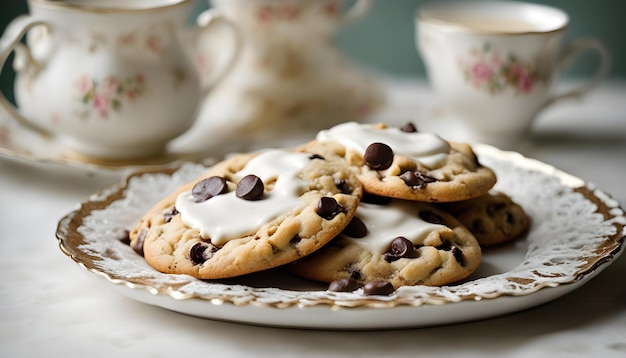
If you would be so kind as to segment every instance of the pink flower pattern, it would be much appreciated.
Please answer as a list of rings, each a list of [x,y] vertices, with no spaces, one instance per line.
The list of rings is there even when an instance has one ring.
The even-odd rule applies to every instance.
[[[494,73],[491,67],[484,63],[475,63],[471,69],[471,76],[473,84],[477,87],[483,86],[489,83],[493,78]]]
[[[458,58],[457,63],[464,76],[466,82],[470,84],[475,88],[481,90],[486,91],[493,95],[503,92],[508,89],[512,89],[516,94],[526,94],[531,93],[537,83],[546,81],[546,76],[541,73],[533,63],[529,62],[524,62],[519,59],[512,53],[503,58],[499,51],[493,49],[489,43],[485,43],[481,49],[474,48],[469,50],[467,56]]]
[[[268,24],[273,21],[296,21],[300,16],[300,11],[297,7],[287,4],[283,5],[267,5],[260,7],[257,11],[257,18],[260,23],[264,24]]]
[[[255,16],[259,24],[268,25],[271,23],[284,21],[289,22],[299,21],[305,14],[303,14],[306,10],[295,5],[289,4],[265,4],[257,8]],[[322,14],[329,17],[336,17],[339,13],[339,9],[337,3],[334,1],[329,1],[321,6]]]
[[[122,110],[123,104],[127,102],[133,102],[143,94],[145,90],[145,76],[141,74],[133,77],[129,77],[122,80],[118,78],[111,76],[102,81],[98,81],[86,75],[80,76],[75,82],[75,88],[82,107],[79,113],[81,118],[86,119],[93,114],[102,119],[107,119],[112,111],[118,112]]]
[[[164,43],[166,41],[162,36],[151,34],[144,35],[140,33],[127,33],[119,36],[117,40],[118,44],[123,47],[129,48],[133,48],[139,51],[146,51],[151,54],[160,55],[164,53],[166,49]]]

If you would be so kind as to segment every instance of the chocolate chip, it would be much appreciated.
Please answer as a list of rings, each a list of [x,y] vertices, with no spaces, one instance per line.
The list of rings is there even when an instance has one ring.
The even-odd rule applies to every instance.
[[[318,154],[311,154],[309,157],[310,161],[311,160],[317,159],[324,160],[326,159],[322,156]]]
[[[483,218],[479,217],[472,222],[472,223],[471,227],[473,232],[476,233],[480,234],[484,234],[488,233],[487,224]]]
[[[498,203],[493,203],[487,206],[486,208],[486,212],[487,212],[489,216],[494,216],[499,212],[505,209],[506,208],[506,204],[502,202],[496,202]]]
[[[131,239],[130,241],[129,231],[127,230],[125,230],[119,235],[118,240],[123,243],[123,244],[130,245]]]
[[[444,241],[441,245],[437,246],[436,249],[446,251],[450,251],[452,248],[452,246],[450,242],[448,241]]]
[[[381,280],[372,281],[367,283],[363,288],[364,294],[369,295],[389,295],[395,291],[394,287],[390,282]]]
[[[377,142],[369,145],[366,149],[364,155],[364,160],[368,167],[375,170],[384,170],[390,167],[393,161],[394,155],[393,150],[386,144]]]
[[[302,238],[297,234],[295,235],[294,235],[290,241],[290,244],[295,245],[299,244],[301,242]]]
[[[343,210],[342,206],[332,197],[323,197],[319,200],[316,212],[321,217],[328,220],[332,219]]]
[[[245,200],[258,200],[262,198],[264,191],[264,185],[261,179],[255,175],[249,174],[241,179],[237,185],[236,192],[236,196]]]
[[[465,266],[465,261],[462,250],[457,247],[453,245],[448,241],[444,241],[441,245],[437,246],[436,249],[446,251],[451,251],[455,259],[461,266]]]
[[[388,197],[380,196],[368,193],[365,193],[362,198],[361,201],[362,202],[370,204],[381,205],[386,205],[390,203],[392,199],[392,198]]]
[[[340,190],[343,194],[350,194],[352,193],[352,189],[345,180],[341,179],[335,181],[335,185],[339,191]]]
[[[416,127],[413,123],[409,122],[408,122],[400,128],[401,131],[411,133],[417,132],[417,128]]]
[[[214,196],[219,195],[225,193],[228,189],[225,179],[221,177],[217,176],[212,176],[212,177],[204,179],[195,184],[192,190],[192,195],[196,202],[202,202],[208,200]]]
[[[164,221],[165,223],[169,223],[172,219],[175,216],[179,214],[178,209],[177,211],[176,207],[172,207],[168,212],[164,213]]]
[[[420,218],[425,221],[432,224],[437,224],[446,225],[442,216],[432,211],[426,210],[428,211],[421,211],[419,214]]]
[[[417,256],[417,252],[416,251],[413,243],[404,237],[396,237],[391,244],[390,250],[384,254],[384,257],[387,262],[392,262],[397,260],[401,258],[413,258]]]
[[[362,276],[362,273],[358,270],[353,270],[350,274],[350,278],[357,281],[361,280]]]
[[[426,175],[418,171],[412,172],[414,171],[407,171],[402,174],[399,177],[404,181],[406,185],[411,187],[415,189],[422,189],[426,187],[428,183],[431,183],[437,181],[436,179]]]
[[[404,181],[406,185],[411,187],[415,187],[420,184],[419,179],[415,174],[415,173],[411,171],[407,171],[402,174],[399,177]]]
[[[145,239],[147,233],[145,229],[143,229],[138,232],[136,240],[133,242],[131,242],[131,247],[135,252],[141,256],[144,256],[144,252],[143,248]]]
[[[191,261],[198,265],[202,264],[208,260],[213,256],[213,253],[217,251],[216,247],[208,243],[204,242],[198,242],[191,247],[189,254]]]
[[[452,253],[455,259],[459,264],[460,265],[464,267],[465,266],[465,262],[462,250],[455,246],[452,249]]]
[[[328,288],[328,291],[339,292],[351,292],[359,288],[360,284],[355,280],[351,278],[341,278],[331,282]]]
[[[366,236],[368,232],[367,228],[361,219],[355,216],[351,220],[347,226],[343,229],[342,233],[347,236],[354,238],[362,238]]]

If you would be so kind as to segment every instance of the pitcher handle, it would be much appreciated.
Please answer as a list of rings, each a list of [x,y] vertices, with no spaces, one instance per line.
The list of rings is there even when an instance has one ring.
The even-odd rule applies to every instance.
[[[610,69],[611,59],[610,52],[602,42],[596,39],[590,38],[581,38],[571,43],[566,49],[560,59],[558,66],[560,71],[578,55],[587,50],[595,50],[600,56],[600,66],[592,77],[584,83],[575,88],[562,93],[556,94],[550,97],[544,106],[544,108],[560,100],[568,98],[579,98],[583,95],[597,86],[601,81],[605,79],[608,74]]]
[[[353,22],[361,18],[368,12],[371,5],[371,0],[356,0],[352,5],[346,12],[343,18],[343,22],[346,23]]]
[[[205,85],[203,89],[205,95],[218,83],[225,78],[228,73],[232,70],[240,54],[242,45],[242,36],[237,26],[232,21],[227,18],[215,8],[204,10],[197,18],[197,24],[201,31],[208,31],[213,26],[217,24],[221,24],[227,27],[233,36],[233,48],[227,59],[227,63],[223,67],[219,73],[214,75],[211,82]]]
[[[39,26],[45,26],[50,30],[50,25],[46,22],[29,15],[20,15],[10,22],[0,40],[0,70],[4,66],[10,54],[14,51],[26,59],[32,59],[29,48],[21,43],[21,39],[33,28]],[[33,123],[19,113],[17,109],[7,100],[3,93],[0,93],[0,104],[8,113],[15,120],[29,128],[34,130],[44,135],[49,135],[48,131]]]

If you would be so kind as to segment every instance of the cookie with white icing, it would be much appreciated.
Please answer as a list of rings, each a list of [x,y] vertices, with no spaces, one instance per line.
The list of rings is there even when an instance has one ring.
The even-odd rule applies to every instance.
[[[490,246],[499,244],[513,240],[519,237],[528,230],[530,223],[530,219],[522,207],[511,199],[508,195],[498,192],[491,192],[485,195],[465,201],[440,204],[439,207],[452,215],[470,230],[477,239],[481,246]]]
[[[401,286],[423,285],[436,286],[448,284],[467,278],[481,263],[481,249],[476,240],[468,230],[451,216],[427,203],[385,198],[387,202],[372,203],[364,196],[352,221],[341,234],[319,250],[310,255],[299,260],[289,266],[294,273],[308,279],[330,283],[340,282],[347,279],[366,287],[368,283],[384,281],[389,282],[396,289]],[[351,290],[357,286],[351,286]]]
[[[266,150],[260,152],[236,155],[212,167],[206,175],[178,189],[153,207],[130,233],[131,247],[143,255],[151,266],[164,273],[186,274],[203,279],[217,279],[237,276],[286,264],[317,250],[339,233],[351,220],[360,200],[362,188],[357,178],[342,164],[310,154],[283,150]]]
[[[388,197],[427,202],[444,202],[465,200],[486,194],[496,182],[496,175],[491,169],[480,164],[470,145],[445,141],[435,134],[416,131],[412,125],[401,128],[389,127],[383,124],[361,124],[354,122],[347,122],[319,132],[316,139],[300,148],[304,151],[317,153],[323,156],[337,156],[345,159],[350,167],[355,171],[366,192]]]

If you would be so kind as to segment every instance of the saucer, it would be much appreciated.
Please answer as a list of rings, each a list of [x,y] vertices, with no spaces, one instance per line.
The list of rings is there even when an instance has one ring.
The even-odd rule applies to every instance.
[[[208,155],[203,151],[193,152],[175,151],[167,150],[158,155],[143,159],[121,160],[109,160],[85,156],[67,149],[58,137],[37,132],[10,119],[7,114],[0,110],[0,158],[4,158],[34,165],[41,165],[50,164],[65,167],[69,167],[84,171],[130,172],[141,169],[159,168],[183,161],[192,161],[204,163],[210,163],[211,159],[205,159]]]

